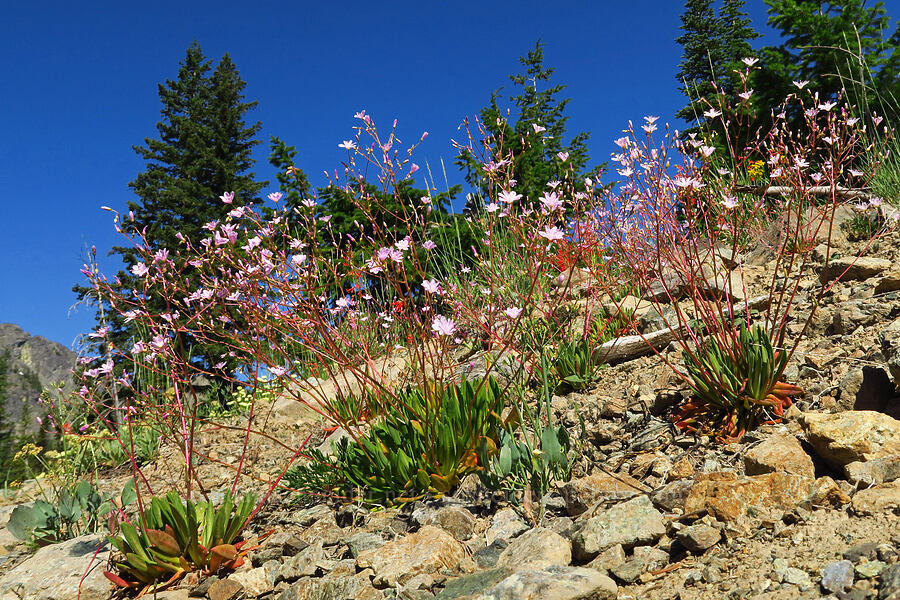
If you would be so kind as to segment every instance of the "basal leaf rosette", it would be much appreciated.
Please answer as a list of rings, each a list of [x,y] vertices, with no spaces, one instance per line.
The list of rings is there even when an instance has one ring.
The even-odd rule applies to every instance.
[[[150,591],[156,582],[162,582],[154,590],[159,591],[175,583],[187,573],[198,571],[205,575],[215,574],[221,569],[235,569],[242,565],[247,552],[254,549],[270,532],[253,540],[236,540],[246,524],[256,504],[253,494],[246,494],[237,504],[227,491],[221,506],[216,507],[210,502],[195,503],[190,500],[185,501],[174,491],[162,496],[154,497],[143,512],[140,523],[121,523],[120,534],[109,538],[123,558],[114,562],[117,573],[107,571],[103,574],[120,588],[143,587],[141,595]]]
[[[787,353],[774,350],[769,335],[763,327],[755,325],[749,329],[742,325],[729,336],[710,337],[694,352],[685,352],[684,363],[691,380],[692,398],[680,408],[676,418],[677,426],[686,430],[715,437],[718,441],[732,441],[740,439],[747,431],[762,423],[779,421],[795,397],[804,393],[801,388],[780,380],[787,362]]]

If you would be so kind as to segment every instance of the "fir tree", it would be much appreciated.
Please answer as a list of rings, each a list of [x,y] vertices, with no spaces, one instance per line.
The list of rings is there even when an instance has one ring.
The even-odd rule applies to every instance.
[[[283,195],[280,201],[285,208],[291,211],[303,208],[303,203],[311,200],[310,184],[304,172],[296,167],[295,160],[297,153],[296,148],[287,144],[277,136],[272,136],[270,140],[270,148],[269,163],[276,168],[276,180]]]
[[[759,37],[743,9],[745,0],[725,0],[717,16],[711,0],[687,0],[684,11],[681,17],[683,34],[675,40],[684,48],[677,76],[681,89],[690,103],[676,113],[677,117],[689,122],[701,122],[703,112],[711,105],[715,106],[714,96],[719,93],[730,99],[740,91],[740,80],[735,71],[743,67],[742,59],[754,55],[750,41]]]
[[[589,160],[586,143],[590,134],[583,132],[578,133],[566,144],[568,117],[564,114],[570,99],[557,98],[566,86],[558,84],[543,88],[551,79],[553,69],[544,66],[543,44],[539,40],[533,50],[520,60],[525,72],[509,76],[518,93],[509,99],[515,107],[514,115],[498,106],[502,88],[492,93],[489,105],[479,112],[481,124],[485,129],[488,142],[495,156],[502,145],[504,155],[513,157],[512,178],[516,180],[516,191],[526,197],[535,200],[547,189],[547,182],[554,180],[563,180],[572,166],[576,175],[575,182],[583,180],[583,171]],[[461,150],[455,163],[465,170],[467,182],[481,193],[481,197],[472,195],[466,205],[467,210],[479,210],[483,199],[491,192],[484,167],[468,150]],[[564,161],[557,155],[563,151],[569,155]]]
[[[720,30],[721,50],[723,63],[724,78],[721,82],[723,92],[727,95],[732,96],[741,91],[741,82],[735,71],[742,70],[745,66],[742,61],[746,58],[754,57],[755,53],[750,42],[762,36],[752,27],[752,23],[744,9],[745,0],[724,0],[718,18]]]
[[[677,117],[689,122],[697,122],[705,109],[702,100],[708,100],[716,92],[715,88],[724,72],[722,45],[718,29],[718,24],[711,0],[688,0],[681,18],[683,34],[675,40],[684,48],[676,79],[681,83],[680,89],[690,103],[676,113]]]
[[[143,232],[148,246],[157,249],[168,249],[173,256],[180,244],[176,236],[180,235],[195,245],[204,237],[203,224],[223,217],[223,206],[219,196],[226,192],[234,192],[234,206],[241,206],[256,199],[265,182],[257,182],[253,173],[252,149],[258,142],[255,137],[262,125],[245,123],[245,115],[256,106],[256,102],[245,102],[243,92],[245,85],[229,55],[224,55],[211,75],[209,62],[196,42],[188,48],[175,80],[168,80],[158,87],[162,107],[160,120],[157,124],[158,138],[146,138],[144,146],[135,146],[134,150],[145,160],[146,168],[129,184],[138,199],[128,203],[129,215],[124,227]],[[198,344],[187,335],[182,341],[183,351],[212,373],[232,374],[237,365],[236,358],[224,358],[225,365],[214,369],[223,359],[223,349],[216,344]],[[136,332],[122,317],[107,309],[101,313],[110,332],[110,340],[121,349],[127,349]],[[111,253],[119,255],[126,268],[118,273],[120,291],[140,287],[129,269],[139,261],[133,247],[114,247]],[[90,296],[91,290],[77,285],[75,289],[83,300]]]
[[[890,22],[883,1],[868,7],[865,0],[839,0],[828,2],[813,0],[765,0],[769,7],[769,25],[779,31],[784,39],[783,45],[767,49],[767,55],[777,60],[763,64],[763,77],[782,86],[781,93],[793,90],[790,81],[808,81],[808,89],[819,94],[821,101],[834,100],[846,90],[850,102],[864,107],[874,99],[885,100],[886,108],[897,111],[897,94],[900,83],[900,53],[897,49],[900,42],[900,27],[890,36]],[[885,116],[896,119],[897,112]]]

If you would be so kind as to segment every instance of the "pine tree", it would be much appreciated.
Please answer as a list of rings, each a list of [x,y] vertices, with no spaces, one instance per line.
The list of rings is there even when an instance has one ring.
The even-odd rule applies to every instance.
[[[543,44],[538,40],[534,50],[519,59],[525,72],[508,77],[520,92],[508,98],[515,105],[516,114],[511,116],[498,105],[502,88],[492,93],[489,105],[481,110],[479,115],[492,150],[496,153],[502,140],[505,155],[514,157],[513,178],[517,181],[516,191],[527,198],[536,199],[546,190],[548,181],[564,179],[571,165],[577,175],[576,182],[583,179],[582,172],[589,160],[586,143],[589,137],[589,133],[579,132],[565,145],[567,133],[565,111],[570,99],[557,99],[566,86],[559,84],[539,89],[551,80],[553,69],[544,66]],[[455,163],[466,171],[466,182],[481,192],[481,198],[473,194],[467,203],[466,210],[478,210],[482,199],[489,193],[483,166],[468,150],[462,150]],[[557,156],[561,152],[569,153],[565,162]],[[534,127],[545,128],[537,134]]]
[[[259,143],[255,138],[262,125],[245,123],[245,115],[256,106],[256,102],[245,102],[243,92],[246,84],[240,77],[229,55],[224,55],[210,76],[211,61],[205,57],[196,41],[188,49],[175,80],[168,80],[157,88],[162,105],[160,122],[156,125],[159,138],[145,138],[145,145],[133,147],[147,165],[129,185],[139,199],[128,203],[129,217],[125,225],[143,233],[149,247],[174,251],[179,247],[178,234],[197,245],[204,235],[203,224],[223,217],[220,197],[224,192],[234,192],[234,205],[238,207],[254,200],[266,182],[257,182],[253,173],[252,148]],[[235,358],[226,359],[224,368],[212,369],[222,358],[222,348],[215,344],[198,344],[186,336],[183,351],[209,370],[229,375],[236,367]],[[104,325],[110,327],[110,340],[120,348],[130,348],[129,341],[136,333],[122,317],[106,309]],[[138,261],[135,248],[124,246],[112,248],[111,254],[119,254],[126,268],[118,274],[120,291],[139,287],[130,270]],[[91,289],[76,286],[75,290],[82,299],[90,296]]]

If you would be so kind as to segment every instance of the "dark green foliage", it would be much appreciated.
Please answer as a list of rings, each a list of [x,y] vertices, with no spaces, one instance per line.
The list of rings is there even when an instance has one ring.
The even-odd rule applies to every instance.
[[[557,390],[562,392],[583,390],[592,383],[599,365],[595,358],[593,350],[594,343],[587,339],[577,339],[579,340],[561,342],[551,365],[554,374],[559,382]]]
[[[782,48],[790,58],[789,78],[796,80],[809,80],[811,90],[818,91],[822,100],[835,99],[845,85],[845,80],[862,76],[869,85],[878,82],[879,92],[896,91],[898,80],[894,71],[900,56],[895,56],[897,33],[889,40],[890,19],[882,1],[868,7],[866,0],[843,0],[828,2],[813,0],[767,0],[770,25],[782,34],[784,41]],[[884,67],[888,67],[887,72],[881,73]],[[869,77],[878,73],[874,80]]]
[[[571,465],[570,456],[571,444],[568,433],[564,426],[545,426],[534,438],[535,443],[529,443],[528,438],[517,440],[515,434],[504,430],[500,432],[500,437],[497,451],[491,452],[487,443],[483,444],[479,457],[481,462],[486,467],[478,473],[482,481],[489,489],[502,490],[509,492],[523,490],[528,486],[539,498],[549,491],[551,481],[568,481],[571,475]]]
[[[577,134],[566,144],[567,135],[565,110],[570,100],[557,98],[566,86],[558,84],[539,89],[550,81],[554,69],[544,67],[543,44],[539,41],[533,50],[520,59],[525,72],[509,77],[519,93],[508,98],[515,107],[512,115],[499,104],[501,89],[492,93],[489,105],[480,111],[480,120],[493,155],[493,160],[498,160],[498,153],[505,159],[512,159],[511,177],[518,182],[514,190],[534,202],[543,194],[549,181],[556,180],[562,181],[571,176],[578,187],[584,179],[583,171],[589,160],[586,143],[590,134],[582,132]],[[485,197],[496,197],[500,190],[490,188],[490,181],[479,158],[467,150],[461,150],[455,163],[466,171],[466,181],[477,191],[466,204],[467,210],[480,210]],[[560,152],[567,152],[569,156],[565,162],[556,155]],[[541,133],[534,132],[533,124],[545,128]]]
[[[681,90],[690,102],[675,115],[689,123],[699,120],[705,108],[700,99],[710,99],[716,92],[714,84],[722,78],[716,74],[724,70],[721,40],[712,0],[688,0],[681,18],[683,34],[675,40],[684,48],[677,76]]]
[[[900,96],[900,24],[891,36],[891,21],[882,1],[871,5],[863,0],[841,0],[833,2],[823,2],[816,0],[766,0],[769,15],[768,24],[779,32],[784,40],[781,45],[764,48],[761,53],[761,70],[756,76],[755,86],[758,91],[758,112],[761,121],[765,121],[769,111],[776,107],[787,94],[796,90],[791,81],[808,81],[807,90],[819,94],[820,101],[835,100],[845,89],[850,103],[857,105],[866,117],[874,110],[892,122],[899,117],[897,100]],[[790,115],[792,126],[800,128],[804,120],[799,113]]]
[[[75,474],[90,473],[102,468],[115,468],[128,463],[132,457],[137,465],[146,465],[156,457],[161,441],[159,432],[148,426],[135,422],[130,427],[126,425],[120,426],[118,437],[108,436],[63,436],[62,441],[62,455]]]
[[[774,351],[769,335],[763,327],[755,325],[749,329],[742,323],[735,331],[723,334],[723,339],[708,338],[696,352],[686,352],[683,361],[690,377],[693,398],[681,408],[677,423],[679,427],[724,440],[738,439],[748,430],[765,421],[778,420],[792,403],[792,397],[803,393],[802,389],[781,381],[789,354],[784,351]]]
[[[243,91],[245,86],[228,54],[224,55],[212,73],[210,62],[195,41],[188,49],[176,78],[159,85],[159,96],[162,104],[161,119],[157,124],[158,138],[146,138],[145,145],[133,147],[145,162],[145,169],[129,184],[139,199],[128,203],[130,216],[118,225],[128,230],[142,232],[149,248],[168,249],[173,258],[181,244],[176,236],[180,235],[197,245],[204,236],[203,224],[224,217],[225,211],[219,196],[226,192],[234,192],[234,206],[244,205],[256,199],[265,182],[257,182],[253,173],[252,148],[259,143],[255,138],[262,125],[245,123],[245,116],[257,103],[244,101]],[[223,360],[224,347],[214,343],[199,344],[188,334],[181,341],[184,354],[214,373],[212,366]],[[127,296],[127,290],[141,289],[141,281],[128,270],[139,261],[133,247],[113,247],[112,253],[120,256],[127,269],[118,273],[120,284],[115,286]],[[110,326],[110,340],[121,349],[127,349],[136,331],[121,316],[107,308],[103,325]],[[233,373],[238,363],[237,359],[225,357],[225,366],[217,371],[227,375]],[[92,289],[76,286],[75,290],[81,299],[91,298]],[[98,354],[104,355],[106,348],[101,347]]]
[[[887,220],[881,211],[866,211],[855,215],[841,224],[842,229],[844,230],[851,241],[859,241],[872,239],[882,232],[887,224]]]
[[[294,209],[304,210],[303,202],[312,199],[311,187],[307,177],[303,171],[296,167],[295,159],[297,155],[296,147],[287,144],[277,136],[272,136],[270,140],[270,154],[268,160],[271,165],[276,168],[276,179],[279,184],[279,188],[283,195],[280,201],[281,206],[290,211],[289,222],[294,223],[295,219]]]
[[[688,0],[681,18],[683,34],[675,40],[684,48],[677,76],[681,90],[690,102],[675,115],[689,123],[703,122],[703,113],[710,105],[717,106],[716,95],[721,94],[728,99],[741,90],[741,82],[735,71],[744,67],[741,60],[754,54],[750,42],[760,36],[753,28],[744,10],[744,0],[725,0],[716,16],[712,0]]]
[[[392,190],[385,191],[371,184],[366,184],[365,193],[358,192],[352,195],[344,189],[333,186],[319,188],[318,195],[323,213],[331,216],[329,223],[331,239],[325,240],[336,246],[343,247],[349,245],[365,252],[372,250],[371,240],[377,240],[379,244],[390,244],[407,236],[412,229],[414,211],[422,205],[421,198],[429,195],[428,191],[414,187],[414,180],[399,181]],[[451,201],[460,190],[459,186],[454,186],[449,192],[432,197],[432,215],[445,214]]]
[[[542,383],[538,402],[533,408],[525,401],[517,407],[524,418],[519,424],[518,433],[508,429],[500,431],[500,440],[495,448],[484,442],[480,449],[479,460],[484,469],[478,472],[482,482],[491,489],[513,492],[530,490],[533,497],[542,498],[549,491],[553,482],[567,482],[571,476],[573,460],[580,453],[580,443],[574,447],[565,426],[555,424],[550,404],[551,388],[546,374],[549,368],[542,357],[541,374]],[[581,439],[585,433],[584,422],[581,418]]]

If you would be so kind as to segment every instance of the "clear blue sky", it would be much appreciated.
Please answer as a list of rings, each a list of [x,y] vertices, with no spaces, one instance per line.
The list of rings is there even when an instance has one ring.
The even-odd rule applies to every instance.
[[[674,80],[681,49],[673,40],[679,35],[682,0],[576,1],[446,1],[236,2],[227,1],[81,2],[32,0],[28,2],[3,1],[0,11],[0,71],[3,109],[0,115],[0,320],[69,346],[93,325],[93,310],[70,311],[87,247],[96,244],[105,273],[114,274],[118,264],[104,255],[119,239],[102,204],[121,209],[134,197],[127,185],[144,166],[131,147],[154,135],[160,107],[156,84],[174,76],[189,44],[195,39],[215,62],[228,51],[246,83],[246,98],[260,102],[251,119],[263,122],[261,140],[276,134],[299,148],[298,164],[317,186],[324,183],[322,170],[333,170],[347,154],[336,145],[352,136],[353,114],[363,108],[386,128],[396,116],[402,140],[411,142],[425,129],[431,134],[416,156],[419,165],[453,161],[450,138],[460,136],[456,126],[487,103],[491,91],[508,83],[507,76],[519,70],[519,59],[541,38],[545,44],[545,64],[554,68],[556,81],[568,85],[570,131],[591,131],[589,147],[593,164],[607,159],[626,121],[653,114],[674,123],[673,115],[684,103]],[[260,179],[275,180],[265,146],[258,147],[256,172]],[[756,30],[765,31],[765,6],[762,0],[747,0]],[[900,17],[900,0],[886,2],[891,17]],[[461,174],[450,171],[450,184],[462,182]]]

